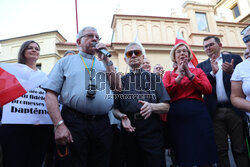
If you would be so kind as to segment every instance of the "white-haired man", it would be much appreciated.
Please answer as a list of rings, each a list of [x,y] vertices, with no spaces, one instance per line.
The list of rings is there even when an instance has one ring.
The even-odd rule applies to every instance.
[[[164,144],[162,127],[159,114],[168,112],[170,99],[159,76],[153,73],[151,73],[142,68],[144,57],[141,46],[136,43],[130,43],[125,50],[125,62],[131,67],[131,72],[122,77],[123,90],[115,96],[115,116],[122,121],[121,136],[121,141],[124,154],[125,162],[128,167],[164,167]]]

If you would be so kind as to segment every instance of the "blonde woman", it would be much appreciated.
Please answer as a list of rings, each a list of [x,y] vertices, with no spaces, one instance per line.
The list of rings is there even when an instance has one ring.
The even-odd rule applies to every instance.
[[[175,45],[170,54],[173,63],[176,63],[176,68],[172,71],[167,71],[163,78],[164,85],[171,98],[170,106],[170,110],[168,114],[168,124],[170,132],[171,145],[176,157],[177,164],[180,166],[208,166],[214,164],[216,161],[216,150],[211,119],[202,98],[202,94],[209,94],[212,92],[212,88],[205,74],[201,69],[188,67],[188,62],[192,59],[192,55],[188,46],[184,43],[180,43]]]

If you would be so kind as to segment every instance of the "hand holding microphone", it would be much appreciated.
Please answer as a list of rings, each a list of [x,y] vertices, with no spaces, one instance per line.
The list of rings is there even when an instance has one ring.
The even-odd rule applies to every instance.
[[[111,57],[111,55],[107,50],[103,48],[99,48],[99,50],[97,47],[97,51],[101,53],[107,57]],[[94,42],[92,43],[93,47],[96,47],[97,43],[98,42]]]

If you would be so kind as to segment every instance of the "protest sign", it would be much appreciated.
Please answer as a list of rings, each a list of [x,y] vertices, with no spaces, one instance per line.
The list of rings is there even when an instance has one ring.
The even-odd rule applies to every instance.
[[[49,116],[46,106],[45,101],[44,101],[46,93],[42,88],[39,87],[31,90],[27,93],[7,104],[3,106],[3,109],[2,124],[52,124],[52,122]]]

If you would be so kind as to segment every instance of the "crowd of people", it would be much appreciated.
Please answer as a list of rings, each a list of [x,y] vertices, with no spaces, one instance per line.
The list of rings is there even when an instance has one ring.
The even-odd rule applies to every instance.
[[[124,52],[124,62],[130,67],[130,72],[122,76],[115,68],[110,58],[99,50],[108,50],[101,40],[95,27],[84,27],[77,35],[76,41],[78,53],[68,50],[56,64],[50,73],[46,82],[36,88],[47,92],[42,97],[46,104],[46,108],[51,119],[51,124],[37,124],[28,122],[21,124],[11,124],[5,123],[0,126],[0,138],[2,162],[4,167],[124,167],[166,167],[165,150],[169,149],[172,158],[173,166],[188,167],[196,166],[203,167],[229,167],[228,148],[230,139],[234,161],[237,167],[250,167],[249,142],[248,112],[250,113],[250,26],[245,29],[243,40],[247,48],[244,53],[245,62],[237,55],[230,53],[222,53],[222,44],[219,38],[215,36],[206,36],[203,41],[203,47],[208,59],[200,63],[195,67],[190,67],[189,63],[193,58],[190,47],[186,43],[180,42],[173,47],[170,53],[170,57],[173,63],[173,70],[164,72],[164,67],[160,64],[156,64],[151,72],[150,60],[146,57],[144,49],[140,44],[133,42],[128,44]],[[18,63],[27,65],[33,73],[41,72],[36,66],[41,48],[37,42],[31,40],[23,43],[18,54]],[[23,96],[28,99],[33,97],[29,95],[32,91]],[[8,109],[4,106],[1,113]]]

